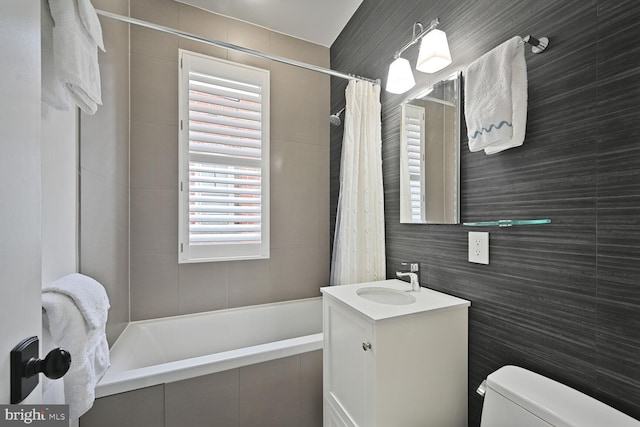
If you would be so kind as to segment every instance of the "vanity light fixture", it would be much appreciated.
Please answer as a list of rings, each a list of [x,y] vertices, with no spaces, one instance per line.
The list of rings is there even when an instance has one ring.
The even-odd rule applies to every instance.
[[[426,30],[420,22],[414,23],[412,38],[409,42],[394,54],[394,61],[390,64],[386,88],[388,92],[399,94],[406,92],[415,85],[415,80],[408,60],[401,57],[402,53],[407,49],[422,40],[416,66],[416,70],[427,73],[434,73],[448,66],[452,61],[447,40],[446,35],[443,31],[436,28],[439,24],[439,19],[437,18],[432,21]]]
[[[398,57],[389,65],[389,71],[387,80],[386,91],[396,94],[401,94],[414,87],[416,83],[413,75],[409,61],[404,58]]]
[[[416,70],[426,73],[434,73],[442,69],[451,64],[452,60],[445,31],[434,29],[424,36],[421,43],[418,59],[416,65]]]

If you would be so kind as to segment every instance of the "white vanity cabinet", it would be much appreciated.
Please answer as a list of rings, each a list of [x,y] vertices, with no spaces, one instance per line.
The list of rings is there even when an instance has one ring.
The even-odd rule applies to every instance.
[[[411,304],[396,305],[370,301],[358,295],[358,290],[365,288],[388,288],[403,291],[409,284],[398,280],[382,281],[324,288],[324,346],[323,351],[324,427],[384,427],[425,426],[448,427],[467,426],[467,347],[468,301],[423,288],[420,292],[410,292],[417,300]]]

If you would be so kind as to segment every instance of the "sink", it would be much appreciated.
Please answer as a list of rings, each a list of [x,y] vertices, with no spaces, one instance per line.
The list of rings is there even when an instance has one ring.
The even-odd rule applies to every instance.
[[[357,290],[356,294],[361,297],[374,302],[393,305],[407,305],[416,302],[416,298],[412,295],[404,292],[380,287],[365,287]]]

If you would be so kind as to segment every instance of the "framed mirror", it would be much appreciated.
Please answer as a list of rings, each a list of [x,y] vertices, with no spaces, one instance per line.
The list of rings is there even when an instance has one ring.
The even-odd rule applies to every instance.
[[[400,223],[437,224],[460,224],[460,167],[461,75],[459,72],[437,83],[401,104],[400,175]]]

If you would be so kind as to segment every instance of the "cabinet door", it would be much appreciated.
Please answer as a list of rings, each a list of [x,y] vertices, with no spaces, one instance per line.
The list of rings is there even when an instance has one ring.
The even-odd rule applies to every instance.
[[[352,425],[364,427],[373,425],[373,412],[370,407],[372,400],[374,383],[373,378],[374,356],[373,335],[373,325],[347,308],[337,303],[330,301],[325,297],[324,316],[324,396],[341,415],[343,419],[349,420]]]

